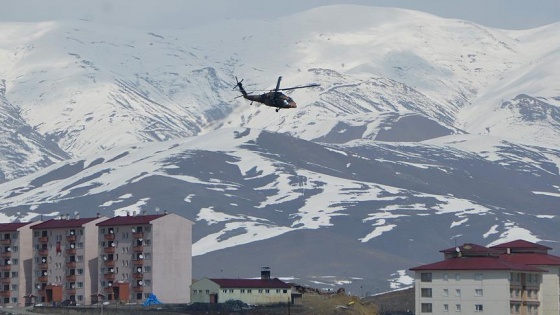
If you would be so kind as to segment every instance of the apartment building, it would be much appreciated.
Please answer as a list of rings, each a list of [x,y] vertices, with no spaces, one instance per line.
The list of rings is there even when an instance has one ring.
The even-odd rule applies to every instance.
[[[487,248],[474,244],[465,244],[458,247],[442,250],[445,258],[441,261],[412,268],[415,273],[415,306],[416,314],[426,314],[430,313],[443,314],[455,313],[468,314],[499,314],[540,315],[559,314],[560,287],[560,257],[548,254],[549,247],[519,240]]]
[[[88,305],[92,302],[92,296],[98,292],[97,266],[98,262],[98,228],[96,224],[108,218],[104,217],[81,218],[77,215],[73,218],[67,215],[31,226],[33,231],[32,244],[34,250],[32,254],[32,272],[34,286],[32,295],[35,303],[58,303],[68,299],[75,300],[77,304]]]
[[[99,272],[100,286],[106,299],[122,301],[139,302],[148,298],[151,293],[155,294],[162,303],[188,303],[190,299],[190,286],[192,279],[192,222],[178,215],[165,213],[152,215],[119,216],[97,223],[99,230],[98,243],[101,250],[99,257]]]
[[[29,222],[25,223],[0,223],[0,241],[1,249],[0,254],[1,258],[0,271],[0,283],[1,287],[0,294],[0,306],[7,307],[29,304],[30,296],[32,289],[32,282],[31,275],[25,271],[31,266],[32,254],[32,231],[30,227],[40,222]]]

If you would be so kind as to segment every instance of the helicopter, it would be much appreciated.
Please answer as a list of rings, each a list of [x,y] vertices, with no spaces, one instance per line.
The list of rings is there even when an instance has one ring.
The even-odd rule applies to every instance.
[[[287,88],[280,88],[280,84],[283,76],[279,76],[275,89],[263,94],[248,94],[242,86],[243,78],[240,82],[236,76],[235,78],[237,83],[234,87],[234,91],[237,87],[242,94],[241,96],[246,99],[251,101],[251,105],[254,101],[271,107],[275,107],[277,112],[281,109],[297,108],[297,105],[293,99],[280,91],[294,90],[295,89],[306,88],[319,86],[321,85],[316,83],[302,86],[298,86]]]

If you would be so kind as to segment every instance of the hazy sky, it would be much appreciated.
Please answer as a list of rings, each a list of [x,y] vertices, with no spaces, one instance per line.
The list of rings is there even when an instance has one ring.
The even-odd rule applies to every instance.
[[[183,28],[202,23],[207,23],[219,20],[283,16],[314,7],[333,4],[354,4],[404,8],[427,12],[443,17],[464,19],[492,27],[511,29],[526,29],[560,21],[560,0],[337,0],[176,0],[0,0],[0,21],[36,21],[70,19],[84,19],[104,23],[112,23],[152,29],[171,28]]]

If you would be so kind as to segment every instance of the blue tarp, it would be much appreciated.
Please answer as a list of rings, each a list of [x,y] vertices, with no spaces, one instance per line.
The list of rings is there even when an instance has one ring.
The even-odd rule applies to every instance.
[[[143,306],[148,306],[153,305],[162,304],[153,293],[151,293],[143,304]]]

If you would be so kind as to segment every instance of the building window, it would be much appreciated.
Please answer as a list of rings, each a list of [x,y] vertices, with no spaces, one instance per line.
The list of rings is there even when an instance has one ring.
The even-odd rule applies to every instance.
[[[432,303],[422,303],[421,306],[421,312],[424,313],[432,313]]]
[[[478,281],[482,281],[483,276],[481,275],[483,274],[478,273],[480,274],[475,274],[474,279]]]
[[[139,300],[141,300],[143,298],[143,294],[141,293],[137,293],[136,295],[136,299]]]
[[[443,304],[443,311],[445,312],[449,312],[449,308],[448,304]]]
[[[223,293],[227,293],[227,289],[223,289],[223,291],[222,289]]]
[[[18,285],[14,285],[16,284],[12,285],[11,286],[11,290],[13,291],[17,291],[18,289]]]
[[[483,312],[483,305],[481,304],[476,304],[475,307],[475,312]]]
[[[432,282],[432,273],[421,273],[421,282]]]
[[[262,294],[264,292],[262,291],[264,290],[260,289],[259,288],[258,293]]]
[[[443,281],[448,281],[448,275],[449,274],[445,273],[443,275]]]
[[[443,289],[443,295],[444,297],[448,297],[449,295],[449,290],[447,289]]]
[[[422,288],[421,291],[421,297],[426,297],[431,298],[432,296],[432,289],[430,288]]]
[[[456,281],[460,281],[461,279],[461,275],[459,274],[455,274],[455,279]]]
[[[241,289],[240,292],[240,293],[245,294],[245,289]]]
[[[83,295],[77,295],[77,300],[79,301],[83,301]]]
[[[483,296],[483,289],[475,289],[475,296]]]
[[[230,293],[234,293],[234,290],[232,289],[229,290]]]
[[[456,307],[456,312],[461,312],[461,304],[457,304],[455,305]]]
[[[17,278],[18,276],[18,272],[11,272],[11,277],[13,278]]]
[[[248,294],[251,294],[252,292],[251,288],[250,290],[249,288],[247,291]]]
[[[276,293],[280,294],[279,293],[282,291],[280,289],[276,289]]]
[[[285,288],[283,291],[284,294],[287,294],[288,292],[287,288],[286,290]]]
[[[271,290],[267,289],[265,291],[266,294],[270,293],[270,291]]]
[[[208,294],[210,293],[210,290],[205,290],[205,293]]]
[[[18,303],[18,298],[16,297],[12,297],[11,299],[12,303]]]

